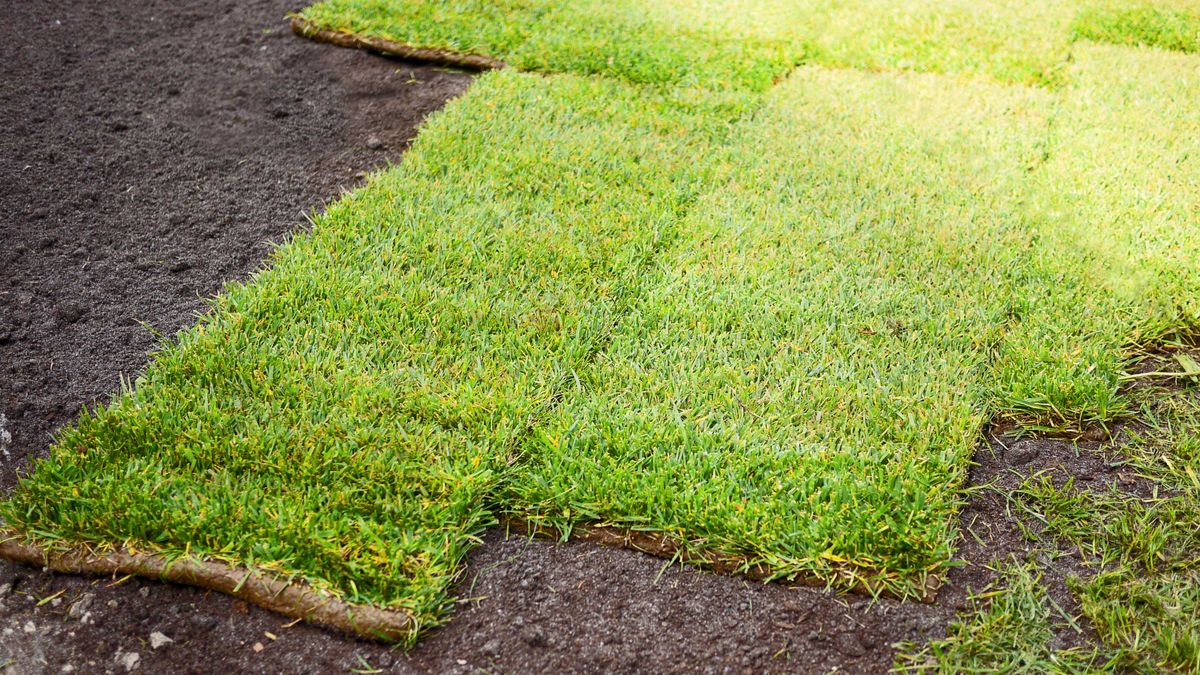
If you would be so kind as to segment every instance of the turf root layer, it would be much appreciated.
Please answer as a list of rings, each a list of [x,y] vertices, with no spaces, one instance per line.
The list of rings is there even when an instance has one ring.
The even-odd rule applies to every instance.
[[[569,536],[565,537],[560,529],[549,525],[537,524],[524,519],[510,517],[501,520],[501,524],[509,532],[559,541],[574,540],[637,551],[656,557],[680,562],[721,574],[743,577],[754,581],[767,582],[772,581],[793,587],[828,588],[874,596],[885,595],[901,599],[914,599],[927,604],[935,602],[942,582],[940,577],[929,577],[915,594],[902,595],[890,586],[864,578],[864,570],[837,569],[820,575],[799,573],[794,576],[782,578],[765,565],[750,563],[748,557],[722,554],[709,551],[691,551],[672,538],[664,535],[612,525],[579,525],[572,528]]]
[[[15,530],[0,527],[0,558],[64,573],[96,575],[137,575],[221,592],[282,615],[367,638],[391,642],[406,641],[415,634],[415,622],[407,612],[351,603],[324,594],[302,582],[282,580],[244,568],[217,561],[182,558],[172,559],[162,555],[120,548],[100,553],[84,545],[48,547],[29,542]]]
[[[395,41],[382,38],[322,29],[310,21],[298,16],[292,16],[290,22],[291,28],[295,34],[314,41],[349,48],[363,49],[377,53],[413,61],[425,62],[476,71],[499,69],[507,67],[503,61],[491,57],[475,54],[454,52],[446,50],[416,47]]]

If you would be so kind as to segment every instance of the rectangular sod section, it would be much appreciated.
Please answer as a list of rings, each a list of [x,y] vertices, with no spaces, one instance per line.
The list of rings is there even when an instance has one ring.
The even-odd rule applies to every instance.
[[[1037,89],[984,84],[953,86],[945,77],[880,75],[805,67],[773,91],[766,109],[741,128],[726,160],[733,166],[728,185],[704,197],[681,225],[681,236],[655,269],[658,279],[646,292],[546,427],[531,440],[526,467],[507,484],[512,508],[532,519],[560,526],[591,519],[669,535],[694,550],[740,557],[778,572],[862,575],[903,588],[949,561],[958,488],[984,418],[988,347],[1000,339],[1011,306],[1029,286],[1021,276],[1038,274],[1016,199],[1043,136],[1051,98]]]
[[[712,98],[694,100],[649,94],[616,81],[503,73],[483,76],[468,94],[431,119],[401,166],[384,172],[317,218],[313,230],[279,249],[268,269],[247,284],[231,286],[199,324],[158,354],[148,372],[110,406],[85,416],[0,509],[8,524],[45,539],[118,545],[222,559],[303,579],[350,600],[409,610],[420,629],[441,617],[456,564],[478,531],[492,519],[485,499],[513,459],[527,429],[603,342],[642,281],[641,270],[665,242],[698,189],[707,164],[699,156],[728,129],[739,109]]]
[[[656,270],[658,276],[552,418],[528,443],[527,467],[506,484],[510,508],[529,519],[559,528],[595,521],[667,535],[693,552],[724,555],[783,574],[860,575],[902,588],[947,563],[951,554],[956,492],[983,421],[998,414],[1052,429],[1109,421],[1123,411],[1119,377],[1129,348],[1197,326],[1198,190],[1200,59],[1158,51],[1077,45],[1078,58],[1060,92],[922,76],[804,68],[770,93],[768,106],[740,129],[725,160],[733,167],[727,184],[699,200]]]
[[[600,73],[642,83],[735,87],[765,90],[798,62],[809,61],[832,66],[877,69],[900,69],[981,75],[1014,82],[1053,83],[1066,56],[1078,0],[1017,3],[1001,0],[669,0],[649,3],[632,0],[522,0],[450,2],[422,0],[324,0],[300,14],[316,28],[382,38],[413,47],[434,48],[496,57],[520,69],[556,72]]]
[[[1071,27],[1076,38],[1122,45],[1142,45],[1187,52],[1200,52],[1200,3],[1196,0],[1096,0],[1078,15]]]
[[[1123,411],[1116,378],[1124,348],[1189,337],[1200,322],[1200,229],[1200,56],[1163,51],[1078,43],[1064,90],[1060,91],[1044,149],[1044,159],[1031,169],[1029,194],[1024,200],[1028,219],[1037,229],[1042,261],[1054,272],[1044,285],[1032,287],[1029,302],[1019,309],[995,355],[996,399],[988,406],[998,411],[1049,420],[1055,418],[1076,423],[1110,419]]]

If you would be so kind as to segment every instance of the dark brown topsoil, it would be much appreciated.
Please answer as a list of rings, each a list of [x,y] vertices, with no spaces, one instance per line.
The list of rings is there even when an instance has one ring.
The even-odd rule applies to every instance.
[[[423,117],[469,86],[470,76],[306,42],[285,29],[289,0],[43,0],[0,3],[0,122],[0,489],[11,488],[20,469],[46,449],[52,430],[70,422],[84,404],[104,399],[144,366],[156,340],[188,324],[224,281],[245,277],[260,265],[272,244],[304,224],[304,214],[358,180],[355,174],[399,157]],[[409,653],[299,625],[218,594],[137,579],[120,582],[56,575],[0,562],[0,672],[168,671],[173,672],[324,672],[374,668],[397,671],[530,671],[883,672],[891,665],[896,641],[939,638],[968,595],[994,578],[983,563],[1029,550],[996,495],[983,494],[969,505],[962,518],[985,542],[965,537],[960,554],[970,564],[954,569],[935,604],[880,600],[762,583],[672,566],[643,554],[584,543],[557,544],[490,532],[469,560],[456,594],[462,599],[447,626],[430,633]],[[1062,465],[1102,483],[1114,472],[1098,455],[1077,455],[1068,442],[1029,440],[982,450],[972,480],[1012,479],[1005,471]],[[1076,571],[1067,556],[1050,568],[1045,585],[1061,606],[1074,607],[1062,576]],[[150,634],[159,632],[173,641],[153,648]],[[1088,638],[1067,631],[1064,644]]]

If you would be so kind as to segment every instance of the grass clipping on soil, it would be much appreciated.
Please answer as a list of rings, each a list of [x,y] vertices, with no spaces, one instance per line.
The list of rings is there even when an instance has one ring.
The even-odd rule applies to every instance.
[[[848,3],[825,18],[832,28],[811,40],[793,40],[809,5],[719,2],[659,5],[640,13],[627,3],[420,3],[324,2],[304,14],[323,29],[360,31],[425,48],[485,53],[522,68],[567,72],[542,76],[507,70],[483,74],[467,94],[430,118],[406,158],[315,218],[313,230],[280,247],[266,270],[214,298],[211,311],[158,352],[148,371],[108,406],[85,415],[0,507],[0,518],[44,550],[85,545],[140,550],[174,559],[215,560],[274,579],[297,579],[324,596],[409,616],[401,642],[444,620],[459,560],[499,515],[567,535],[581,524],[665,537],[676,555],[771,577],[817,577],[835,585],[919,595],[950,565],[965,468],[985,420],[1003,414],[1033,426],[1074,428],[1124,413],[1118,386],[1128,347],[1197,325],[1200,56],[1081,43],[1031,51],[1057,23],[1017,14],[1007,17],[1033,33],[991,25],[987,8],[920,2],[877,23],[873,5]],[[957,26],[958,44],[931,29],[896,42],[854,42],[851,27],[923,18]],[[793,63],[809,55],[815,62],[879,69],[907,66],[932,73],[874,72]],[[601,12],[612,32],[579,33],[590,12]],[[813,51],[841,34],[840,50]]]

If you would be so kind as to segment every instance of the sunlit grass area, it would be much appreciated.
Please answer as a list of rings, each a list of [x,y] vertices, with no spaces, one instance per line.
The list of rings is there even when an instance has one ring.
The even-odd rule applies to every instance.
[[[1145,45],[1186,52],[1200,52],[1200,3],[1195,0],[1095,0],[1087,5],[1072,24],[1075,37],[1093,41],[1125,45]]]
[[[655,265],[656,280],[641,297],[532,446],[527,467],[509,482],[514,505],[534,518],[602,520],[673,535],[699,548],[747,556],[780,572],[872,569],[902,580],[939,570],[950,554],[957,489],[984,416],[988,346],[1000,339],[1011,305],[1030,291],[1021,275],[1037,275],[1039,263],[1028,247],[1029,234],[1013,199],[1044,129],[1048,99],[1038,91],[985,84],[948,88],[946,80],[933,76],[891,77],[806,67],[771,92],[769,102],[728,147],[729,176],[682,220],[680,236]]]
[[[1066,0],[1018,4],[1001,0],[921,0],[906,2],[871,0],[671,0],[646,4],[632,0],[565,2],[549,0],[507,0],[499,2],[432,3],[419,0],[327,0],[304,10],[301,15],[321,28],[376,36],[415,46],[443,48],[498,57],[521,69],[557,72],[600,73],[637,82],[765,89],[799,62],[809,61],[832,66],[874,69],[896,69],[973,74],[1020,82],[1050,82],[1066,53],[1076,3]]]
[[[918,592],[953,562],[956,515],[971,454],[987,421],[1004,416],[1025,427],[1076,430],[1138,411],[1119,386],[1134,349],[1195,332],[1200,287],[1200,55],[1080,41],[1082,3],[749,1],[439,3],[402,0],[330,0],[304,12],[316,24],[424,46],[497,55],[518,68],[482,75],[468,93],[429,120],[405,159],[315,217],[313,229],[283,246],[254,280],[229,287],[200,321],[163,348],[146,374],[108,406],[85,416],[0,508],[5,523],[43,541],[84,542],[219,558],[303,580],[349,600],[408,610],[416,632],[445,618],[459,561],[483,528],[503,514],[561,528],[603,523],[668,536],[693,554],[725,556],[780,576],[811,575],[844,587],[859,580],[903,594]],[[1098,618],[1115,596],[1106,587],[1089,592]]]

